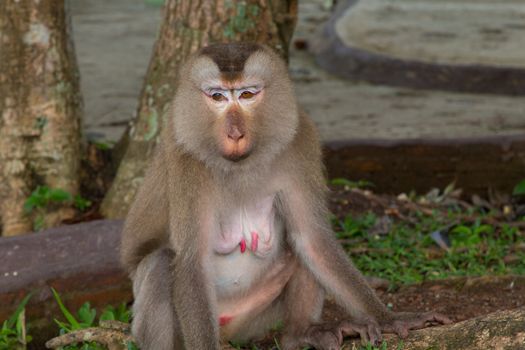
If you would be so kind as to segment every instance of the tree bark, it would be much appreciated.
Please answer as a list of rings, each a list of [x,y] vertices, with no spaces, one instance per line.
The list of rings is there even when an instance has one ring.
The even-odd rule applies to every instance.
[[[102,211],[105,216],[111,218],[121,218],[125,216],[139,186],[142,181],[145,168],[158,141],[158,137],[168,115],[168,107],[173,96],[180,65],[190,54],[211,43],[239,41],[253,41],[266,44],[275,48],[286,57],[297,16],[297,0],[246,0],[235,2],[224,0],[209,1],[205,0],[167,0],[164,9],[164,19],[154,49],[141,95],[136,119],[128,129],[119,147],[125,150],[114,182],[102,204]]]
[[[454,324],[444,326],[427,328],[416,331],[411,331],[406,339],[401,342],[395,335],[388,335],[384,338],[388,345],[385,349],[390,350],[404,349],[402,350],[426,350],[430,349],[441,350],[468,350],[491,349],[510,350],[525,349],[525,309],[524,307],[513,310],[505,310],[478,317]],[[359,349],[360,342],[356,340],[346,344],[342,349],[346,350],[355,349]]]
[[[32,220],[23,212],[23,203],[37,185],[46,185],[51,188],[59,188],[77,194],[80,145],[80,126],[81,98],[79,92],[78,71],[70,34],[64,0],[19,1],[15,0],[1,0],[0,5],[0,230],[5,236],[21,234],[32,230]],[[44,217],[46,226],[50,226],[73,214],[73,210],[59,205]]]

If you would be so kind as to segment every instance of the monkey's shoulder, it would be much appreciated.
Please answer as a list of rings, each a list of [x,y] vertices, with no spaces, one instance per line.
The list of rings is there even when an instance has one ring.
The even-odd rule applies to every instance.
[[[322,151],[319,137],[317,129],[315,125],[309,117],[304,112],[300,112],[299,121],[296,135],[290,145],[281,156],[279,167],[287,170],[288,175],[293,177],[310,175],[317,176],[323,172],[322,161]]]
[[[299,153],[303,157],[308,159],[315,157],[317,161],[321,156],[321,149],[320,140],[317,128],[314,123],[310,118],[305,112],[300,112],[299,117],[299,122],[296,136],[292,144],[293,151]]]

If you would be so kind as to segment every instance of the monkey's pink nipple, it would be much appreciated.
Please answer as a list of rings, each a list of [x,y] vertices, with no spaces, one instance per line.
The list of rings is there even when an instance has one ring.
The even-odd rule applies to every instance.
[[[239,245],[240,245],[240,249],[241,253],[244,253],[246,250],[246,241],[244,237],[243,237],[240,242]]]
[[[251,244],[251,250],[254,252],[256,252],[258,247],[258,242],[259,236],[257,232],[253,231],[251,233],[251,239],[252,237]]]
[[[222,326],[223,326],[227,324],[232,321],[233,317],[229,316],[220,316],[219,319],[219,325]]]

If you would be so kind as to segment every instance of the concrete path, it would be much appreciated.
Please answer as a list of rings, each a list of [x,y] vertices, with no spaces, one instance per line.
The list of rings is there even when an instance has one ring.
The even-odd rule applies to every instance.
[[[372,85],[364,83],[352,82],[334,77],[318,69],[309,54],[296,52],[291,61],[291,68],[296,82],[296,89],[301,105],[315,120],[320,130],[323,139],[327,141],[342,140],[384,139],[388,140],[419,139],[452,139],[525,134],[525,97],[499,96],[423,90]],[[297,67],[310,73],[306,78],[293,73]]]
[[[81,87],[84,100],[84,130],[87,135],[98,139],[115,141],[119,139],[127,124],[133,117],[136,112],[138,99],[160,22],[160,7],[147,5],[144,0],[70,0],[71,5],[74,40],[81,77]]]
[[[525,175],[525,97],[449,92],[378,85],[343,79],[344,71],[352,62],[344,57],[339,59],[340,66],[328,65],[329,73],[316,64],[312,49],[320,44],[331,44],[320,33],[331,16],[329,0],[301,0],[294,42],[308,44],[311,50],[291,48],[290,71],[301,105],[315,121],[328,148],[327,164],[331,176],[373,178],[379,190],[396,191],[415,189],[422,191],[429,186],[443,186],[456,179],[461,186],[478,190],[490,186],[506,191]],[[342,6],[352,2],[360,12],[357,20],[352,13],[338,13],[338,19],[345,15],[351,20],[346,25],[339,21],[337,29],[349,44],[358,41],[371,50],[380,48],[401,62],[405,56],[421,58],[425,64],[461,64],[472,61],[496,64],[511,64],[521,71],[525,61],[524,29],[525,17],[522,1],[504,0],[496,4],[488,0],[416,0],[365,0],[357,4],[357,0],[339,1]],[[160,7],[149,5],[143,0],[72,0],[74,34],[85,104],[85,131],[89,138],[117,141],[136,111],[138,98],[160,21]],[[429,159],[440,154],[439,147],[451,144],[468,151],[453,158],[441,157],[438,164],[429,164]],[[378,71],[372,67],[372,73],[386,77],[409,74],[395,70]],[[444,71],[454,78],[453,87],[463,82],[453,71]],[[488,168],[491,175],[475,174],[475,179],[471,178],[469,169],[484,172]],[[400,10],[418,14],[404,22]],[[517,81],[509,89],[525,89],[525,84]],[[368,161],[352,162],[358,155],[366,155]],[[492,79],[509,83],[513,76],[503,80],[497,73]],[[394,165],[391,158],[392,146],[397,146]],[[396,180],[389,175],[401,171],[403,175]],[[469,73],[474,80],[479,74],[475,70]],[[337,47],[329,53],[335,57],[339,52]],[[441,75],[432,73],[430,78],[439,80]],[[420,172],[410,172],[406,164]],[[478,159],[483,154],[490,155],[485,159]],[[458,22],[464,17],[462,27]],[[491,88],[490,78],[486,86]],[[416,173],[417,179],[409,178]]]
[[[311,54],[306,51],[292,48],[290,69],[301,105],[314,119],[319,126],[323,139],[328,140],[381,138],[386,139],[448,138],[519,134],[525,132],[525,98],[448,93],[395,88],[348,81],[327,73],[316,65]],[[102,139],[117,140],[135,113],[138,98],[160,21],[160,8],[145,4],[143,0],[73,0],[72,5],[75,44],[81,72],[81,84],[85,102],[85,129],[88,134]],[[302,0],[300,4],[300,18],[294,39],[312,40],[330,13],[323,0]],[[369,27],[381,22],[365,16]],[[378,6],[381,1],[367,0],[368,7]],[[432,6],[415,6],[428,14]],[[402,0],[398,6],[406,8],[411,1]],[[525,45],[520,45],[521,55],[525,54]],[[413,45],[393,45],[405,47],[407,51]],[[446,9],[458,7],[450,5]],[[520,57],[516,51],[516,61]],[[415,37],[411,42],[418,42]]]
[[[427,0],[366,0],[357,2],[353,8],[348,8],[336,24],[337,33],[347,46],[359,47],[370,51],[408,60],[415,59],[425,62],[453,64],[476,64],[510,66],[525,68],[525,2],[521,0]]]

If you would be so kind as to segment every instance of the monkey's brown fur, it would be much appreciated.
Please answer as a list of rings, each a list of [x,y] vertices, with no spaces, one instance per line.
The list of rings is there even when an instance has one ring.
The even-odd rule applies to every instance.
[[[261,336],[278,320],[284,320],[285,326],[281,347],[286,350],[308,345],[321,349],[339,349],[343,335],[360,334],[364,341],[380,342],[382,330],[406,336],[409,329],[424,327],[427,322],[450,322],[446,317],[433,313],[393,313],[382,304],[338,244],[329,225],[320,144],[315,127],[305,115],[299,112],[285,63],[269,48],[253,44],[222,44],[203,49],[189,60],[183,68],[172,110],[154,158],[126,220],[122,240],[122,261],[132,277],[135,297],[133,332],[143,349],[219,349],[219,339],[246,340]],[[350,314],[348,320],[332,327],[319,324],[325,291],[329,291]]]

